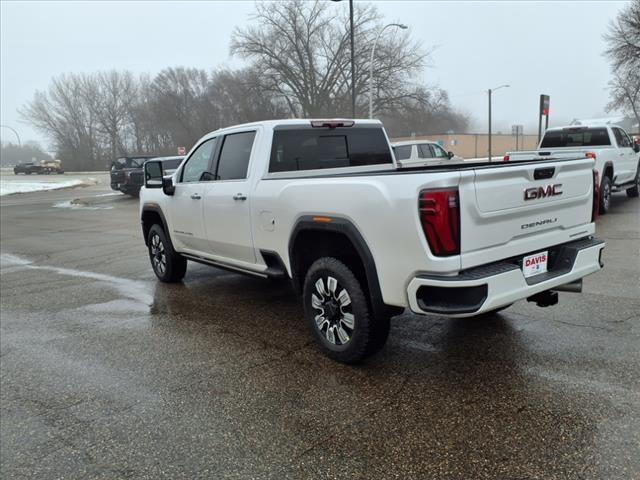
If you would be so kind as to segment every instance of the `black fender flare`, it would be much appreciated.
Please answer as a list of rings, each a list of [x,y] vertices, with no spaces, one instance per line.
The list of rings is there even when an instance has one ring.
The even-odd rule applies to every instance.
[[[145,244],[148,246],[148,241],[147,236],[144,229],[144,216],[145,212],[152,212],[158,214],[161,220],[163,228],[170,242],[170,233],[168,229],[168,224],[165,216],[161,208],[158,204],[154,203],[145,203],[142,208],[141,212],[141,216],[140,220]]]
[[[330,221],[313,221],[318,216],[306,215],[299,218],[295,224],[289,239],[288,251],[293,283],[295,288],[301,283],[297,273],[297,267],[294,263],[293,249],[298,235],[304,231],[326,231],[339,233],[345,235],[355,248],[364,266],[368,289],[373,310],[376,315],[383,315],[395,307],[387,307],[383,301],[376,265],[372,254],[365,240],[355,225],[350,220],[340,217],[317,215],[325,220],[329,217]],[[394,309],[393,314],[397,314]]]

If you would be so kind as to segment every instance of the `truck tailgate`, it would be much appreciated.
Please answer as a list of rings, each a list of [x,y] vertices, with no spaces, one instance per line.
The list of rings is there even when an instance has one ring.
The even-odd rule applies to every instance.
[[[543,250],[548,247],[580,238],[593,233],[594,227],[591,222],[593,186],[593,159],[579,158],[574,160],[553,160],[495,166],[480,167],[463,173],[460,184],[461,216],[461,268],[467,268],[514,256]]]

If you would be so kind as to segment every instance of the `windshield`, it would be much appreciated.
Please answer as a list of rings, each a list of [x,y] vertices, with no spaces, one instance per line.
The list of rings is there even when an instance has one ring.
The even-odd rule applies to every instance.
[[[588,129],[582,128],[559,130],[546,132],[540,148],[578,147],[607,146],[611,145],[608,133],[606,128],[592,128]]]

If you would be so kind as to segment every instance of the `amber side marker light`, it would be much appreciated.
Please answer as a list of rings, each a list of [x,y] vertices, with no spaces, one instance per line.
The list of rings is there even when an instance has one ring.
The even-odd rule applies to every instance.
[[[313,217],[312,220],[317,223],[329,223],[333,220],[329,217],[315,216],[317,217]]]

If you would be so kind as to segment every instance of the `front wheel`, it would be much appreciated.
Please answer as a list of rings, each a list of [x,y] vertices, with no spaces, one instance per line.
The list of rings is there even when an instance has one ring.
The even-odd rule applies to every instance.
[[[378,350],[385,344],[389,331],[389,318],[377,319],[371,310],[363,289],[361,283],[347,265],[332,257],[324,257],[317,260],[312,264],[305,277],[303,292],[305,318],[308,326],[321,350],[332,359],[347,364],[357,363]]]
[[[604,176],[601,183],[600,196],[600,203],[599,210],[600,214],[605,214],[609,212],[611,199],[611,180],[608,176]]]
[[[151,227],[148,236],[148,250],[151,263],[154,272],[160,281],[168,283],[178,282],[183,279],[187,268],[187,260],[176,252],[175,252],[162,227],[156,224]]]
[[[635,183],[633,187],[626,189],[626,193],[628,197],[632,198],[636,198],[640,196],[640,163],[637,168],[635,179]]]

